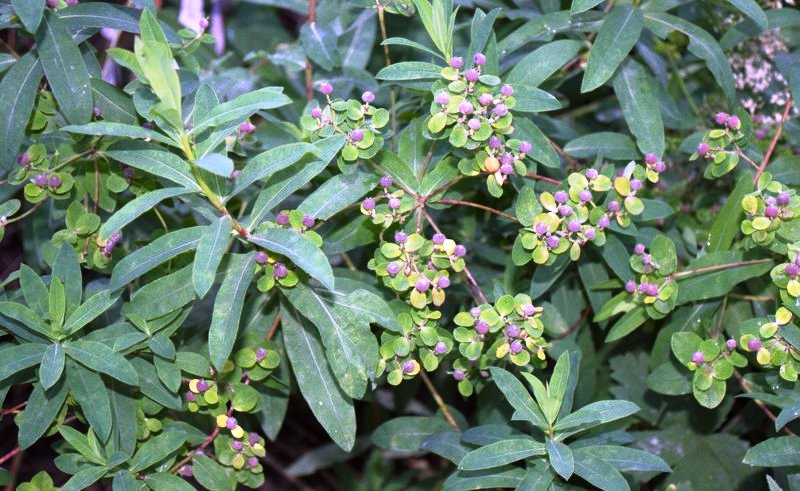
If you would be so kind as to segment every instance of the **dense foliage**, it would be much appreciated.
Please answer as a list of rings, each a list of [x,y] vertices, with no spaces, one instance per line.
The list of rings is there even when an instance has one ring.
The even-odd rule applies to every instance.
[[[101,1],[0,0],[0,265],[0,432],[0,483],[29,490],[77,490],[104,483],[116,489],[480,489],[800,489],[800,323],[800,156],[800,128],[792,95],[800,91],[799,16],[792,0],[507,0],[379,0]]]

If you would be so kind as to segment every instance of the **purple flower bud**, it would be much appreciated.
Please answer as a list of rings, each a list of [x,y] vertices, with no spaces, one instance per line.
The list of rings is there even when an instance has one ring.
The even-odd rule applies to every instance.
[[[514,156],[507,152],[501,155],[500,159],[501,163],[506,164],[513,164],[514,160]]]
[[[192,467],[191,465],[184,465],[179,469],[178,474],[184,477],[191,477],[193,476],[193,472]]]
[[[307,228],[313,227],[315,223],[315,219],[313,216],[305,215],[302,219],[302,225]]]
[[[727,126],[733,129],[738,129],[740,125],[740,121],[738,117],[734,115],[731,115],[727,120],[726,122]]]
[[[767,206],[773,206],[777,204],[777,202],[776,198],[771,196],[768,196],[764,198],[764,201]]]
[[[518,147],[520,153],[525,154],[529,153],[532,149],[532,145],[530,142],[526,141],[520,141],[519,145],[519,149]]]
[[[567,223],[567,228],[569,232],[574,233],[579,232],[582,228],[582,227],[581,223],[577,220],[572,220]]]
[[[530,316],[534,315],[536,310],[534,305],[530,304],[523,304],[521,308],[522,313],[526,316]]]
[[[466,255],[467,251],[465,246],[459,244],[455,246],[454,251],[454,255],[457,257],[463,257]]]
[[[710,148],[708,144],[705,142],[703,142],[697,145],[696,151],[700,156],[704,156],[708,153]]]
[[[460,57],[452,57],[449,62],[450,67],[457,69],[463,67],[463,59]]]
[[[95,118],[98,118],[102,116],[102,110],[100,107],[94,106],[93,109],[92,113]]]
[[[241,172],[239,169],[234,169],[231,173],[229,179],[234,180],[238,178]]]
[[[185,398],[187,401],[188,402],[195,402],[197,398],[196,398],[195,394],[190,391],[187,391],[185,394]]]
[[[69,6],[73,6],[78,4],[79,2],[79,0],[66,0],[66,4]]]
[[[267,357],[267,350],[263,349],[265,348],[257,348],[256,351],[256,362],[261,361],[265,358]]]
[[[511,324],[506,327],[505,331],[505,335],[510,338],[517,338],[520,334],[521,330],[518,326],[514,324]]]
[[[641,261],[642,265],[648,266],[652,264],[652,256],[649,254],[642,254]]]
[[[597,170],[592,168],[590,168],[585,171],[585,175],[587,179],[591,180],[597,178],[599,174]]]
[[[609,211],[614,213],[619,212],[620,208],[620,204],[617,200],[613,200],[608,203],[607,208]]]
[[[449,278],[445,276],[442,276],[438,278],[437,283],[437,287],[441,289],[444,289],[449,287],[451,283]]]
[[[779,209],[775,206],[767,206],[765,209],[765,215],[769,218],[773,218],[777,217],[779,213]]]
[[[387,266],[387,271],[389,275],[393,277],[399,272],[400,268],[400,267],[399,263],[395,262],[390,262]]]
[[[647,287],[645,293],[649,296],[653,297],[657,296],[659,291],[659,286],[655,283],[654,283],[647,285]]]
[[[588,240],[593,240],[596,238],[596,233],[595,229],[591,227],[587,227],[584,231],[584,234]]]
[[[399,231],[395,233],[394,237],[394,241],[398,244],[404,244],[407,240],[408,236],[405,232]]]
[[[476,322],[475,329],[478,334],[486,334],[489,330],[490,327],[488,323],[484,320],[481,319]]]
[[[402,365],[403,372],[408,373],[413,373],[416,368],[416,363],[412,360],[408,360]]]
[[[379,183],[381,187],[385,189],[391,187],[393,183],[393,180],[391,176],[386,175],[381,177]]]
[[[476,131],[479,129],[481,124],[479,119],[475,118],[470,118],[472,119],[468,120],[467,125],[471,130]]]
[[[319,119],[322,115],[322,108],[318,106],[316,107],[311,109],[311,117],[317,119]]]
[[[446,353],[447,349],[447,347],[445,343],[441,341],[440,341],[435,344],[435,345],[433,350],[435,354],[440,355]]]
[[[500,169],[500,173],[503,175],[509,175],[513,173],[514,169],[513,164],[509,163],[505,163],[501,165]]]
[[[462,369],[461,371],[460,369],[456,369],[453,373],[453,378],[457,381],[461,382],[460,381],[464,380],[465,376],[465,374]]]
[[[465,77],[468,82],[477,82],[480,76],[480,72],[476,69],[468,69],[465,73]]]
[[[747,345],[748,350],[753,351],[757,351],[761,349],[762,344],[759,338],[752,338],[748,340]]]
[[[790,200],[790,195],[787,193],[780,193],[777,197],[777,203],[782,206],[785,206],[789,204]]]
[[[654,170],[659,173],[665,172],[666,168],[666,164],[662,161],[658,161],[654,166]]]
[[[450,101],[450,96],[448,92],[446,92],[442,91],[442,92],[437,93],[435,99],[437,104],[444,105],[448,104]]]
[[[252,445],[256,444],[257,443],[261,440],[261,438],[257,433],[253,432],[248,435],[248,442]]]
[[[655,164],[658,160],[658,158],[655,154],[651,153],[649,153],[645,155],[644,159],[647,164],[651,164],[651,165]]]
[[[641,243],[637,243],[634,248],[634,253],[638,255],[642,255],[644,253],[646,249],[645,245]]]
[[[790,263],[785,266],[785,271],[784,269],[785,274],[791,278],[796,278],[800,272],[800,266],[794,263]]]
[[[476,53],[473,57],[473,61],[476,65],[480,66],[485,64],[486,62],[486,57],[484,54],[480,53]]]
[[[506,84],[501,87],[500,91],[502,95],[508,97],[512,95],[513,93],[513,89],[512,85],[508,84]]]
[[[474,110],[474,108],[470,101],[464,100],[459,104],[459,108],[458,109],[460,113],[465,115],[472,114]]]
[[[201,30],[204,30],[208,28],[209,27],[209,23],[208,19],[204,18],[202,18],[198,21],[198,25]]]
[[[548,227],[546,223],[541,221],[536,224],[534,228],[535,232],[539,235],[545,235],[548,231]]]
[[[319,91],[324,95],[330,95],[333,91],[333,87],[329,82],[325,81],[320,83],[319,87]]]
[[[375,99],[375,94],[370,91],[366,91],[362,94],[361,99],[362,101],[367,104],[372,103]]]
[[[231,430],[235,429],[238,425],[236,418],[229,416],[226,420],[225,424],[227,429]]]
[[[201,394],[205,392],[209,389],[209,385],[207,381],[205,380],[201,380],[196,384],[197,390]]]
[[[357,129],[353,129],[350,133],[350,139],[354,142],[361,142],[363,139],[364,135],[364,131],[360,128],[355,128]]]
[[[288,273],[288,270],[284,263],[279,262],[274,263],[274,277],[277,279],[282,279],[286,277]]]
[[[557,248],[560,244],[560,240],[558,237],[554,236],[549,236],[546,240],[546,244],[548,248],[553,249]]]
[[[48,183],[49,187],[54,189],[59,187],[62,183],[62,181],[60,177],[56,175],[52,175],[54,176],[50,176]]]
[[[238,452],[242,450],[244,445],[242,441],[238,440],[235,440],[231,442],[231,446],[233,450]]]
[[[259,465],[259,461],[257,457],[253,456],[248,458],[247,463],[247,464],[249,468],[253,468]]]
[[[597,226],[602,230],[606,228],[610,225],[610,219],[607,215],[603,215],[598,221]]]
[[[580,201],[585,202],[591,201],[593,196],[590,190],[586,189],[584,190],[583,190],[579,193],[579,197]]]
[[[720,112],[716,114],[715,119],[716,124],[720,125],[725,124],[728,119],[728,114],[723,112]]]
[[[502,142],[499,138],[495,136],[491,136],[489,139],[489,144],[490,148],[496,149],[501,147],[502,146]]]
[[[276,217],[276,223],[283,226],[287,225],[289,222],[289,214],[284,211],[280,211]]]
[[[17,157],[17,163],[20,165],[24,166],[28,166],[30,162],[30,157],[28,153],[24,152]]]
[[[430,281],[426,278],[422,277],[415,282],[415,289],[419,292],[426,292],[430,287]]]
[[[446,240],[446,236],[443,234],[438,232],[433,235],[432,240],[435,244],[440,245]]]
[[[508,109],[506,105],[501,103],[495,106],[492,112],[496,115],[502,117],[508,114]]]
[[[438,269],[433,263],[432,261],[428,261],[427,268],[428,270],[433,271],[437,271]]]
[[[639,179],[632,179],[630,182],[631,189],[635,191],[637,191],[642,188],[643,184]]]
[[[698,365],[704,362],[704,356],[702,352],[698,351],[693,353],[691,357],[691,361]]]
[[[470,309],[470,315],[475,318],[479,317],[481,313],[481,309],[478,307],[474,307]]]
[[[33,183],[37,186],[41,188],[47,187],[48,183],[48,179],[46,175],[44,174],[37,174],[33,179]]]
[[[362,206],[365,210],[370,211],[374,209],[376,205],[375,201],[373,198],[369,197],[362,202]]]
[[[57,0],[47,0],[47,6],[50,8],[57,8],[59,3],[59,1]]]
[[[566,191],[560,190],[555,193],[554,196],[555,201],[560,204],[564,203],[568,201],[569,197],[568,193]]]
[[[152,130],[154,127],[153,123],[150,121],[145,121],[141,126],[146,129],[148,129]]]
[[[263,251],[258,251],[255,256],[255,261],[260,265],[266,264],[268,260],[268,255]]]
[[[636,283],[634,280],[630,280],[626,282],[625,286],[625,290],[629,293],[633,293],[636,289]]]
[[[239,130],[241,133],[246,135],[250,134],[254,132],[256,128],[251,122],[247,121],[246,121],[239,126]]]
[[[731,350],[735,349],[737,345],[737,344],[736,340],[731,338],[731,339],[726,340],[726,347]]]
[[[562,205],[558,208],[558,212],[561,216],[565,217],[571,215],[573,211],[572,207],[568,205]]]
[[[493,103],[494,101],[494,97],[489,93],[482,93],[478,98],[479,103],[483,106],[487,106]]]
[[[399,199],[395,197],[393,197],[389,199],[388,204],[390,208],[390,209],[395,210],[399,208],[401,203]]]
[[[523,346],[521,342],[522,341],[516,340],[510,344],[509,348],[509,352],[513,355],[517,354],[522,351],[523,347]]]

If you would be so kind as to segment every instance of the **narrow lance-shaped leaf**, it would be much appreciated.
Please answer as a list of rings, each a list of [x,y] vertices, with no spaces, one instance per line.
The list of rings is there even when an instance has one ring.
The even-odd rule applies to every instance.
[[[518,438],[504,440],[481,447],[466,454],[459,464],[459,469],[468,470],[478,470],[496,467],[522,460],[535,455],[544,455],[546,452],[545,447],[542,443],[529,439]]]
[[[291,99],[282,92],[282,87],[266,87],[242,95],[228,102],[221,104],[213,109],[205,118],[197,122],[190,132],[192,134],[198,134],[208,128],[241,121],[258,111],[280,107],[291,103]]]
[[[200,236],[193,265],[192,279],[195,290],[200,298],[204,297],[213,285],[219,265],[227,249],[232,228],[232,222],[230,217],[226,215],[202,229],[202,236]]]
[[[493,379],[512,407],[524,418],[540,428],[547,428],[547,424],[543,415],[528,391],[520,381],[508,371],[494,367],[490,367],[490,371]]]
[[[67,360],[66,369],[66,381],[72,395],[80,406],[83,413],[92,428],[101,440],[106,440],[112,429],[112,416],[111,399],[100,375],[72,360]],[[130,422],[119,420],[116,425],[123,425]],[[120,432],[125,431],[123,427],[117,427]]]
[[[113,159],[154,175],[171,181],[186,188],[200,190],[196,182],[188,163],[173,153],[167,152],[158,146],[140,141],[120,141],[108,148],[107,154]]]
[[[81,125],[69,125],[60,129],[66,132],[85,135],[110,136],[132,139],[150,140],[173,146],[178,144],[155,130],[129,124],[106,121],[101,122],[92,122]],[[124,144],[129,142],[120,142]]]
[[[35,101],[38,85],[43,73],[40,61],[33,53],[28,53],[15,62],[0,82],[0,91],[4,96],[5,103],[0,105],[0,168],[9,170],[14,166],[19,148],[23,140],[25,128],[31,115]]]
[[[45,389],[49,389],[58,382],[64,370],[65,358],[63,347],[59,344],[54,344],[49,345],[42,358],[39,373],[40,382]]]
[[[19,17],[25,27],[29,32],[34,33],[36,32],[42,17],[45,5],[45,0],[12,0],[11,4],[15,12]]]
[[[317,148],[313,145],[303,142],[299,142],[279,146],[261,153],[252,158],[237,176],[235,186],[232,192],[228,195],[227,199],[236,195],[258,180],[264,179],[281,170],[293,164],[309,153],[313,154],[317,154]]]
[[[255,253],[251,252],[245,255],[232,255],[228,270],[216,298],[212,315],[211,325],[209,329],[208,347],[212,364],[220,370],[227,360],[233,348],[238,332],[242,309],[246,292],[253,277],[255,269]]]
[[[33,390],[28,399],[28,404],[20,417],[18,443],[21,450],[27,449],[43,436],[52,423],[59,412],[68,394],[67,384],[62,381],[46,392],[40,384],[35,384]]]
[[[103,240],[107,240],[110,235],[115,231],[119,231],[126,225],[134,220],[139,216],[152,208],[165,199],[190,193],[194,190],[183,188],[164,188],[145,193],[130,201],[124,206],[115,212],[101,227],[99,235]]]
[[[5,379],[25,369],[38,364],[42,361],[42,358],[47,349],[47,345],[36,343],[25,343],[23,344],[7,344],[0,348],[0,360],[3,360],[0,364],[0,381]]]
[[[69,335],[73,334],[102,314],[112,306],[117,300],[117,296],[111,296],[109,290],[102,290],[89,298],[82,304],[72,312],[65,322],[64,329],[65,335]]]
[[[83,286],[80,262],[73,246],[68,243],[64,243],[57,254],[52,266],[53,275],[57,276],[60,279],[64,286],[66,302],[66,314],[68,315],[77,308],[81,301],[83,293]]]
[[[642,67],[638,64],[632,61],[623,65],[617,74],[613,82],[614,90],[619,100],[626,121],[631,133],[635,136],[638,148],[644,153],[652,153],[659,157],[663,155],[665,146],[664,139],[664,128],[658,103],[652,83]]]
[[[122,355],[114,351],[104,344],[95,341],[83,340],[79,340],[68,343],[64,347],[67,355],[87,367],[106,374],[120,381],[129,385],[136,385],[138,382],[138,377],[136,372],[128,360]]]
[[[248,238],[249,241],[271,252],[277,253],[286,257],[302,270],[319,281],[328,289],[334,289],[334,278],[332,269],[325,254],[314,244],[300,234],[292,230],[273,228],[265,231],[259,236],[253,235]]]
[[[618,5],[607,15],[594,42],[587,60],[586,70],[582,81],[581,88],[582,93],[592,91],[607,81],[614,73],[619,65],[625,58],[638,40],[644,24],[644,16],[640,9],[625,5]]]

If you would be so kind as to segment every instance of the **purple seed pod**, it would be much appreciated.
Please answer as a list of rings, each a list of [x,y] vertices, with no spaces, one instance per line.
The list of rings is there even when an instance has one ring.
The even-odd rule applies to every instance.
[[[451,283],[449,278],[445,276],[442,276],[438,278],[437,283],[437,287],[441,289],[444,289],[449,287]]]
[[[153,123],[150,121],[145,121],[141,126],[146,129],[152,130],[154,127]]]
[[[637,191],[642,188],[643,184],[639,179],[632,179],[630,182],[630,186],[633,191]]]
[[[184,477],[193,477],[193,473],[192,466],[187,464],[188,465],[184,465],[178,470],[178,474]]]
[[[17,157],[17,163],[20,165],[24,166],[28,166],[30,163],[30,157],[28,153],[24,152]]]
[[[536,310],[534,305],[530,304],[524,304],[521,308],[522,313],[526,316],[530,316],[534,315]]]
[[[548,227],[546,223],[542,222],[538,222],[534,227],[535,231],[539,236],[544,235],[548,233]]]
[[[777,203],[782,206],[785,206],[789,204],[790,200],[790,195],[787,193],[780,193],[777,197]]]
[[[753,351],[757,351],[761,349],[762,344],[759,338],[752,338],[748,340],[747,345],[748,350]]]
[[[572,233],[576,233],[580,231],[582,227],[581,223],[577,220],[572,220],[568,222],[567,227],[568,231]]]
[[[201,18],[198,23],[199,28],[204,31],[206,29],[209,27],[209,23],[208,19],[204,18]]]
[[[509,348],[509,352],[513,355],[517,354],[522,351],[523,347],[522,342],[518,340],[514,340],[510,345]]]
[[[727,126],[733,129],[738,129],[740,125],[740,121],[738,117],[734,115],[731,115],[727,120],[726,122]]]
[[[658,157],[653,153],[649,153],[645,155],[644,159],[646,163],[652,165],[658,162]]]
[[[313,108],[312,108],[310,113],[313,118],[317,119],[321,117],[322,115],[322,108],[318,106]]]
[[[659,173],[665,172],[666,168],[666,164],[662,161],[658,161],[654,166],[654,170]]]
[[[790,263],[785,266],[785,271],[784,269],[785,274],[791,278],[796,278],[800,272],[800,266],[794,263]]]
[[[753,122],[756,124],[762,124],[764,120],[763,116],[761,115],[755,115],[753,119]]]
[[[470,118],[472,119],[468,120],[467,125],[471,130],[476,131],[479,129],[481,124],[479,119],[475,118]]]
[[[764,204],[768,206],[774,206],[778,204],[778,200],[773,196],[767,196],[764,200]]]
[[[369,104],[373,102],[375,99],[375,94],[370,91],[366,91],[362,93],[361,99],[365,104]]]
[[[607,208],[609,211],[614,213],[619,212],[620,208],[620,204],[617,200],[613,200],[608,203]]]
[[[112,233],[111,233],[109,237],[109,242],[111,242],[116,245],[118,243],[119,243],[122,238],[122,234],[120,232],[116,231]]]
[[[704,156],[708,153],[710,148],[708,144],[709,143],[703,142],[697,145],[696,151],[700,156]]]
[[[483,106],[487,106],[492,104],[494,101],[494,97],[489,93],[482,93],[478,98],[479,103]]]
[[[100,107],[96,106],[94,107],[93,108],[92,113],[95,118],[98,118],[102,116],[102,110]]]
[[[405,232],[399,231],[395,233],[394,237],[394,241],[398,244],[402,244],[406,243],[408,236]]]
[[[57,8],[59,4],[59,0],[47,0],[47,6],[50,8]]]
[[[435,345],[433,350],[435,354],[440,355],[446,353],[447,349],[447,347],[445,343],[441,341],[440,341],[435,344]]]
[[[255,261],[260,265],[266,264],[268,260],[268,255],[263,251],[258,251],[255,256]]]
[[[729,338],[731,339],[726,340],[726,347],[730,350],[736,349],[737,343],[735,339]]]
[[[66,0],[66,4],[69,6],[73,6],[78,4],[79,2],[79,0]]]
[[[432,261],[428,261],[427,268],[430,271],[437,271],[438,269],[433,263]]]
[[[390,208],[390,209],[395,210],[399,208],[401,204],[400,200],[395,197],[393,197],[389,199],[388,204]]]
[[[502,104],[499,104],[494,107],[492,112],[496,115],[500,117],[502,117],[508,114],[508,109],[506,105],[501,103]]]
[[[416,368],[416,363],[412,360],[408,360],[403,363],[402,368],[403,372],[406,373],[413,373]]]
[[[569,198],[568,194],[566,191],[560,190],[555,193],[554,196],[555,201],[560,204],[567,202]]]
[[[633,280],[628,280],[625,285],[625,290],[629,293],[633,293],[636,289],[636,282]]]
[[[560,205],[558,209],[558,213],[563,217],[565,217],[571,215],[573,211],[572,207],[568,205]]]
[[[242,441],[238,440],[235,440],[231,442],[231,446],[233,450],[238,452],[242,450],[244,445]]]
[[[282,279],[286,277],[288,273],[288,270],[286,266],[281,262],[276,262],[274,265],[274,277],[277,279]]]
[[[435,100],[437,104],[444,105],[448,104],[450,101],[450,96],[448,92],[443,91],[436,94]]]
[[[234,417],[230,416],[226,419],[225,425],[227,429],[231,430],[235,429],[238,425],[238,421]]]
[[[369,197],[362,202],[362,206],[365,210],[370,211],[374,209],[376,205],[375,201],[373,198]]]
[[[597,178],[599,174],[597,170],[592,168],[590,168],[585,171],[585,177],[590,180],[595,179]]]
[[[54,189],[59,187],[62,183],[62,181],[60,177],[56,175],[53,175],[49,177],[48,183],[49,187]]]
[[[415,289],[419,292],[426,292],[430,287],[430,281],[426,278],[422,277],[415,282]]]
[[[765,215],[769,218],[776,218],[779,214],[779,209],[775,206],[769,206],[765,207]]]
[[[455,246],[454,251],[454,255],[457,257],[463,257],[466,255],[467,251],[466,247],[460,244]]]
[[[487,333],[488,332],[490,327],[488,323],[484,320],[481,319],[476,322],[475,329],[477,333],[482,335]]]
[[[37,174],[33,179],[33,183],[37,186],[41,188],[43,188],[47,187],[48,183],[48,179],[46,175],[44,174]]]
[[[438,232],[433,235],[432,240],[435,244],[439,245],[443,244],[447,237],[443,234]]]
[[[720,112],[716,114],[715,119],[716,124],[721,125],[726,123],[729,117],[728,113]]]
[[[507,152],[501,155],[500,160],[502,164],[513,164],[514,160],[514,159],[513,155]]]
[[[649,296],[654,297],[658,295],[659,290],[659,286],[655,283],[652,283],[648,285],[648,286],[645,293]]]
[[[548,248],[552,249],[556,249],[560,244],[560,240],[558,237],[554,236],[549,236],[546,240],[546,244]]]
[[[313,216],[305,215],[302,220],[302,225],[307,228],[313,227],[315,223],[315,219]]]
[[[283,226],[289,224],[289,214],[284,211],[280,211],[276,217],[276,223]]]
[[[239,126],[239,130],[241,133],[246,135],[250,134],[254,132],[256,128],[251,122],[247,121],[246,121]]]
[[[704,356],[702,352],[698,351],[693,353],[691,357],[691,361],[698,365],[704,362]]]
[[[450,67],[457,69],[463,67],[463,59],[460,57],[452,57],[449,62]]]
[[[252,445],[256,444],[257,443],[261,440],[261,438],[257,433],[253,432],[248,435],[248,442]]]
[[[474,110],[474,108],[471,102],[464,100],[459,104],[459,108],[458,109],[461,114],[465,115],[472,114]]]
[[[198,399],[196,399],[196,395],[190,391],[187,391],[185,394],[185,398],[187,401],[188,402],[194,402]]]
[[[491,136],[489,139],[489,147],[493,149],[496,149],[501,147],[502,146],[502,142],[499,138],[495,136]]]
[[[259,362],[263,360],[266,356],[267,355],[267,351],[264,347],[260,347],[256,349],[255,356],[256,361]]]
[[[532,149],[532,145],[530,142],[526,141],[520,141],[518,149],[520,153],[525,154],[530,153]]]
[[[205,392],[209,389],[209,385],[207,381],[205,380],[200,380],[196,385],[197,391],[201,394]]]
[[[319,91],[324,95],[330,95],[333,91],[333,87],[329,82],[325,81],[324,81],[320,83],[319,87]]]
[[[638,255],[642,255],[645,251],[646,249],[645,245],[641,243],[637,243],[633,249],[634,253]]]
[[[513,93],[513,89],[512,85],[508,84],[506,84],[501,87],[500,91],[502,95],[508,97],[512,95]]]
[[[596,231],[591,227],[587,227],[584,231],[584,234],[588,240],[593,240],[596,238]]]
[[[520,334],[521,330],[518,326],[514,324],[511,324],[506,327],[505,331],[504,331],[506,336],[510,338],[517,338]]]
[[[610,226],[610,219],[607,215],[603,215],[598,221],[597,226],[602,230]]]
[[[641,261],[642,265],[648,266],[652,264],[652,256],[649,254],[642,254]]]
[[[393,277],[400,271],[400,267],[399,263],[395,262],[390,262],[387,266],[387,271],[389,275]]]
[[[238,178],[241,172],[239,169],[234,169],[229,177],[229,179],[234,180]]]
[[[465,77],[468,82],[477,82],[480,76],[480,72],[476,69],[468,69],[465,73]]]
[[[478,307],[474,307],[469,310],[471,317],[477,318],[479,317],[481,313],[481,309]]]
[[[453,378],[457,381],[461,382],[460,381],[464,380],[465,376],[465,374],[463,370],[457,369],[453,371]]]
[[[592,200],[592,194],[590,190],[586,189],[584,189],[579,193],[579,197],[580,201],[584,202],[588,202]]]
[[[386,189],[392,186],[393,182],[393,180],[391,176],[386,175],[381,177],[379,183],[382,188]]]
[[[479,52],[480,53],[476,53],[473,57],[473,60],[474,64],[480,66],[485,64],[486,62],[486,56],[483,54]]]
[[[247,459],[247,464],[249,468],[253,468],[259,465],[259,461],[257,457],[253,456]]]
[[[357,129],[353,129],[350,133],[350,139],[354,142],[360,142],[363,140],[364,136],[364,131],[360,128],[355,128]]]

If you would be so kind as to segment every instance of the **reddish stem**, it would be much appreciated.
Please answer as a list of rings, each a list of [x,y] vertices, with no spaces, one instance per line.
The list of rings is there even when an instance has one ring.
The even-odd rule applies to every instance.
[[[0,465],[1,465],[18,454],[21,450],[19,447],[17,447],[11,451],[0,457]]]
[[[778,126],[776,132],[771,141],[767,151],[764,156],[756,173],[753,180],[753,184],[757,184],[758,180],[768,164],[777,144],[777,142],[782,133],[784,123],[788,118],[789,112],[792,106],[793,102],[791,97],[789,97],[786,103],[781,120],[778,122]]]
[[[536,180],[540,180],[551,183],[556,185],[560,185],[562,182],[558,180],[537,174],[526,174],[525,177],[528,178]]]
[[[441,199],[437,201],[439,203],[457,205],[461,205],[475,208],[490,212],[508,219],[513,221],[517,221],[519,220],[515,217],[499,210],[483,205],[476,203],[466,201],[451,199]]]
[[[674,273],[670,278],[675,279],[696,274],[704,273],[721,269],[732,268],[741,266],[771,262],[771,259],[757,259],[759,260],[738,261],[738,262],[716,265]]]

